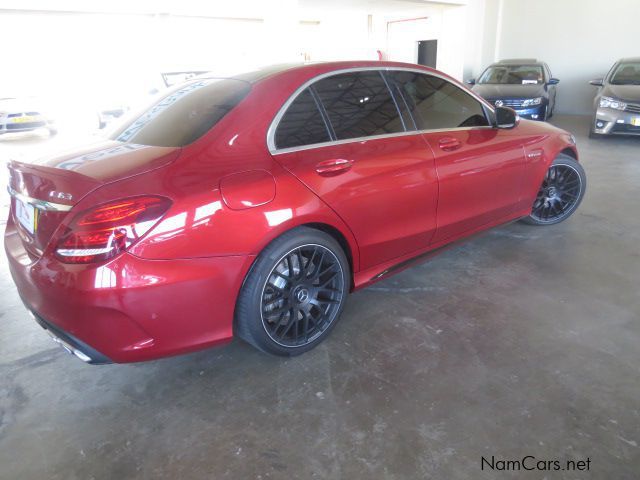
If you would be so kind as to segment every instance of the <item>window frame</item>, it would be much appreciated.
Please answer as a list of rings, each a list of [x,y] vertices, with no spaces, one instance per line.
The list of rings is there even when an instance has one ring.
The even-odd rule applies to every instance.
[[[494,128],[495,118],[495,108],[489,109],[485,108],[487,103],[483,98],[479,103],[486,121],[490,125],[467,127],[458,127],[431,129],[417,129],[418,123],[415,117],[408,109],[407,113],[411,118],[415,128],[414,132],[427,133],[443,131],[455,131],[479,129]],[[432,75],[428,72],[416,72],[426,76],[430,76],[441,79],[461,91],[471,96],[475,101],[479,100],[472,93],[465,88],[463,88],[440,75]],[[392,84],[396,87],[395,89],[401,97],[405,105],[408,106],[408,100],[402,90],[394,79],[389,76],[388,85]],[[389,72],[398,71],[398,69],[390,69]]]
[[[311,84],[308,87],[296,92],[295,96],[288,105],[286,109],[281,116],[278,122],[278,127],[285,116],[289,108],[304,92],[308,90],[310,96],[311,96],[317,112],[320,116],[324,125],[327,136],[329,139],[328,141],[313,143],[308,145],[317,145],[331,142],[336,140],[330,120],[326,111],[315,90]],[[293,149],[306,147],[307,145],[299,145],[297,146],[285,147],[277,149],[278,150]],[[277,126],[273,131],[273,142],[274,150],[276,147],[276,142]]]
[[[445,76],[438,73],[410,67],[372,67],[357,67],[335,70],[317,75],[301,84],[280,108],[267,129],[266,141],[269,152],[273,155],[293,152],[327,146],[360,142],[368,140],[398,137],[425,133],[487,129],[494,129],[495,108],[476,94],[458,85]],[[380,73],[397,107],[398,94],[392,86],[389,78],[385,73],[399,71],[404,71],[417,73],[438,78],[450,83],[477,101],[481,106],[489,124],[485,126],[463,127],[432,129],[409,129],[403,132],[390,133],[360,137],[338,140],[332,140],[313,144],[282,148],[276,148],[275,139],[275,134],[280,122],[290,106],[305,89],[309,88],[311,92],[315,96],[312,86],[320,80],[337,75],[365,71],[376,71]],[[320,110],[321,115],[325,116],[324,105]],[[408,111],[409,116],[416,125],[413,115]],[[404,114],[400,109],[398,113],[401,118]],[[329,137],[334,138],[330,129]]]

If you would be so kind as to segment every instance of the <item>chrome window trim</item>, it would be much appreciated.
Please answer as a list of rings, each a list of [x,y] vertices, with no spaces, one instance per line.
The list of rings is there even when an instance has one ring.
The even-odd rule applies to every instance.
[[[370,140],[374,140],[430,133],[437,133],[474,130],[491,129],[496,128],[492,126],[479,126],[475,127],[464,127],[441,129],[415,130],[402,132],[383,134],[346,139],[311,144],[307,145],[292,147],[270,151],[272,155],[276,155],[311,149],[351,143],[362,143]]]
[[[409,67],[381,67],[357,67],[335,70],[318,75],[308,80],[295,90],[278,111],[267,131],[267,148],[272,155],[286,153],[332,145],[360,142],[368,140],[426,133],[469,130],[493,128],[493,126],[463,127],[439,129],[413,130],[409,131],[376,135],[331,141],[299,146],[277,149],[275,143],[275,132],[282,118],[289,107],[304,90],[313,84],[323,79],[336,75],[348,73],[368,71],[388,72],[403,71],[414,72],[439,78],[454,85],[480,103],[480,105],[488,109],[495,114],[495,108],[486,101],[472,92],[454,83],[444,76],[437,73]]]
[[[25,203],[30,204],[39,209],[48,211],[52,211],[65,212],[71,210],[72,206],[55,203],[33,198],[18,192],[14,190],[8,185],[7,189],[10,195],[15,198]]]

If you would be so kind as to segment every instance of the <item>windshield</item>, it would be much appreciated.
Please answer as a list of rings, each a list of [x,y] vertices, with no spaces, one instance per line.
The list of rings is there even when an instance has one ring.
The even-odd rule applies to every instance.
[[[180,147],[190,144],[206,133],[244,98],[250,90],[250,84],[241,80],[205,78],[183,84],[173,89],[152,105],[131,116],[112,133],[109,138],[119,141],[153,146]]]
[[[496,65],[488,68],[481,76],[478,83],[483,84],[544,84],[544,76],[542,66],[536,65]]]
[[[620,63],[612,74],[610,83],[614,85],[640,85],[640,62],[635,62],[633,63]]]

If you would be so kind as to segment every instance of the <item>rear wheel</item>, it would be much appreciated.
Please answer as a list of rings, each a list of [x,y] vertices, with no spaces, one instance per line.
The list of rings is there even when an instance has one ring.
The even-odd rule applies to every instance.
[[[551,165],[546,173],[533,205],[531,214],[523,219],[524,222],[533,225],[551,225],[561,222],[573,214],[581,202],[586,189],[586,175],[582,166],[571,157],[565,154],[560,154]]]
[[[308,351],[324,340],[338,320],[343,308],[350,284],[350,273],[348,261],[339,243],[327,233],[305,227],[299,227],[283,235],[270,244],[259,256],[246,279],[239,296],[236,311],[236,334],[260,350],[277,355],[292,356]]]

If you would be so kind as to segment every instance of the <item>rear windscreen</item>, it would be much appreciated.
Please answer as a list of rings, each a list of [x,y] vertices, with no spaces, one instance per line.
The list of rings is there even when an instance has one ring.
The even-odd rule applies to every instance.
[[[181,85],[141,112],[131,117],[109,136],[113,140],[151,146],[180,147],[190,144],[206,133],[244,98],[251,88],[249,83],[243,81],[230,79],[213,79],[209,78],[190,82]]]

